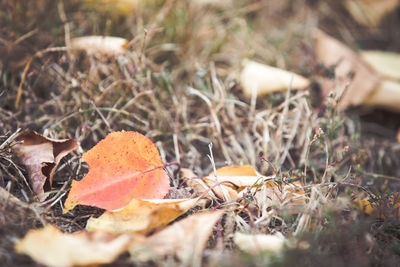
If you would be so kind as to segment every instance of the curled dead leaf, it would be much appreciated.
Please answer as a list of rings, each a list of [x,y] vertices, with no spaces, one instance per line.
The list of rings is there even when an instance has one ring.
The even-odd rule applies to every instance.
[[[151,140],[139,133],[135,132],[115,132],[110,134],[82,156],[82,161],[88,162],[89,168],[89,173],[80,181],[72,181],[71,189],[65,204],[64,213],[69,211],[79,204],[93,206],[109,210],[116,210],[125,207],[134,198],[140,199],[144,198],[153,199],[162,199],[168,192],[170,187],[169,182],[169,177],[163,168],[164,165],[157,148]]]
[[[105,231],[113,233],[137,233],[146,234],[156,229],[169,223],[188,211],[190,209],[196,206],[199,198],[193,199],[168,199],[152,200],[134,199],[124,208],[118,211],[107,211],[98,218],[90,218],[87,223],[87,231]]]
[[[295,90],[299,90],[306,89],[310,84],[309,80],[295,73],[284,70],[252,61],[246,60],[244,63],[244,67],[241,74],[240,79],[244,92],[248,96],[252,96],[254,91],[255,95],[259,96],[279,91],[285,91],[289,88]]]
[[[29,177],[30,182],[32,186],[33,192],[37,194],[40,201],[46,200],[46,197],[43,193],[51,190],[54,173],[61,159],[66,155],[79,147],[74,139],[57,140],[48,138],[33,131],[26,133],[22,133],[17,136],[15,140],[19,143],[12,147],[13,152],[26,167]]]
[[[94,233],[88,233],[84,231],[72,234],[62,232],[54,226],[49,225],[41,229],[30,230],[23,239],[19,240],[15,246],[16,252],[28,255],[37,262],[49,266],[76,266],[104,264],[111,263],[122,253],[126,251],[129,245],[135,244],[143,242],[143,238],[139,236],[135,236],[122,235],[116,236],[105,233],[98,232]]]

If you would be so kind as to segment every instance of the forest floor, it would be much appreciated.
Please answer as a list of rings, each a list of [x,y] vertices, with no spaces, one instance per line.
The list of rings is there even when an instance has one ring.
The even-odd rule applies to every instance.
[[[330,97],[322,98],[316,88],[304,91],[279,92],[257,98],[256,104],[243,93],[239,78],[243,60],[247,58],[301,74],[312,81],[316,75],[311,32],[318,28],[354,49],[378,50],[400,52],[399,17],[398,9],[385,17],[378,27],[360,26],[349,14],[340,1],[301,0],[297,1],[185,1],[145,1],[141,4],[111,4],[107,1],[1,0],[0,6],[0,142],[0,186],[25,203],[36,202],[26,182],[27,172],[11,153],[12,144],[4,142],[19,129],[23,131],[33,130],[55,139],[75,138],[80,148],[63,159],[54,176],[53,190],[69,190],[71,181],[83,179],[89,168],[80,162],[81,155],[113,131],[137,131],[148,137],[157,145],[164,163],[176,162],[201,177],[222,166],[250,164],[260,173],[266,175],[277,174],[296,175],[306,182],[305,191],[316,205],[298,214],[288,214],[278,211],[276,218],[267,225],[252,223],[245,209],[233,210],[234,217],[226,217],[221,225],[234,225],[222,231],[223,249],[210,239],[202,260],[205,266],[356,266],[396,266],[400,259],[400,226],[398,209],[389,203],[393,192],[399,191],[400,171],[400,144],[396,137],[400,128],[400,113],[378,108],[355,107],[339,111]],[[14,243],[31,229],[43,227],[43,222],[51,223],[68,232],[84,229],[88,217],[104,212],[95,208],[79,206],[69,213],[62,215],[62,204],[67,194],[60,201],[36,210],[0,199],[0,266],[41,266],[28,257],[14,252]],[[231,238],[233,232],[243,230],[234,218],[238,215],[251,233],[269,233],[280,231],[288,238],[294,238],[297,245],[285,247],[278,255],[261,253],[253,255],[240,251]],[[130,41],[126,53],[121,55],[101,56],[71,53],[68,49],[72,38],[87,35],[119,36]],[[125,253],[111,265],[176,265],[176,258],[139,263]],[[369,195],[376,214],[366,214],[348,203]],[[300,218],[306,213],[311,222],[299,233],[298,228]],[[173,188],[183,182],[184,176],[175,174]],[[209,143],[213,143],[214,163],[209,161]],[[307,186],[313,186],[320,196],[312,198]],[[300,112],[302,120],[295,119]],[[332,185],[327,192],[326,183]]]

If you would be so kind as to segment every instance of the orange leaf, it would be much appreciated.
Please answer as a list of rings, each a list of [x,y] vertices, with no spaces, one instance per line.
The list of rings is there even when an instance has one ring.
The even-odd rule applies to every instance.
[[[257,174],[254,169],[251,165],[244,165],[242,166],[228,166],[222,167],[216,170],[218,176],[257,176]],[[209,175],[210,176],[211,176],[215,173],[211,172]]]
[[[169,192],[169,178],[167,174],[163,169],[163,163],[156,147],[151,140],[137,132],[115,132],[110,134],[89,151],[83,155],[82,160],[88,163],[90,169],[88,175],[81,181],[73,181],[70,193],[65,203],[64,213],[72,209],[78,204],[100,207],[109,210],[119,209],[125,206],[134,198],[142,198],[153,199],[162,198]]]
[[[44,201],[47,196],[43,194],[46,191],[50,191],[51,189],[53,177],[56,169],[61,159],[66,155],[78,147],[77,142],[73,139],[56,140],[48,138],[33,131],[32,132],[19,134],[15,140],[21,142],[12,147],[14,153],[25,166],[29,175],[29,179],[33,189],[33,192],[37,194],[40,201]]]

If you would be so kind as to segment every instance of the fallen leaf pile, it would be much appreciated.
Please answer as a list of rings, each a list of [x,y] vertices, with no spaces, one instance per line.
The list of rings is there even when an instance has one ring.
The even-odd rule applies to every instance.
[[[123,253],[129,251],[139,259],[144,260],[175,254],[184,264],[194,260],[200,261],[202,253],[215,224],[224,213],[220,211],[199,212],[162,230],[166,225],[187,212],[201,202],[200,198],[186,199],[161,199],[169,192],[169,178],[165,170],[156,146],[147,137],[135,132],[114,132],[101,141],[93,148],[82,156],[82,160],[89,163],[89,173],[81,182],[73,181],[71,189],[65,204],[64,212],[68,212],[78,204],[94,206],[109,209],[104,214],[97,218],[90,218],[87,223],[87,229],[74,234],[64,233],[54,226],[49,225],[41,229],[32,230],[15,245],[16,252],[30,255],[37,262],[50,266],[62,266],[89,265],[110,263]],[[145,235],[156,231],[156,233],[146,237]]]
[[[202,178],[197,177],[188,169],[183,169],[182,173],[187,185],[197,191],[199,197],[188,199],[163,199],[169,190],[169,179],[156,146],[150,139],[136,132],[113,132],[82,156],[82,160],[89,163],[89,172],[85,178],[80,181],[73,181],[65,206],[64,212],[68,212],[78,204],[94,206],[108,210],[97,218],[88,218],[86,229],[75,233],[64,233],[52,224],[40,229],[31,230],[15,244],[15,250],[19,253],[27,254],[39,263],[49,266],[82,266],[111,263],[120,255],[127,252],[138,262],[142,262],[174,256],[184,265],[201,265],[203,252],[216,224],[224,214],[234,214],[229,209],[229,203],[235,203],[244,209],[249,203],[270,214],[282,214],[287,211],[291,214],[298,214],[304,211],[309,198],[300,182],[294,177],[285,177],[278,181],[276,175],[267,177],[258,174],[251,165],[222,167]],[[232,241],[241,250],[249,254],[264,253],[276,253],[282,251],[284,245],[289,243],[281,233],[276,231],[272,234],[250,234],[242,232],[235,232]],[[33,157],[29,152],[43,149],[52,151],[53,158],[48,155],[42,161],[58,162],[60,157],[77,146],[75,140],[51,141],[35,132],[17,137],[24,142],[13,149],[20,155],[22,150],[29,155],[21,158],[26,159]],[[176,220],[197,206],[205,206],[206,199],[221,201],[226,210],[216,210],[198,211],[188,215],[185,219]],[[368,214],[373,214],[374,207],[364,199],[354,204]],[[397,197],[391,201],[391,205],[398,205]]]

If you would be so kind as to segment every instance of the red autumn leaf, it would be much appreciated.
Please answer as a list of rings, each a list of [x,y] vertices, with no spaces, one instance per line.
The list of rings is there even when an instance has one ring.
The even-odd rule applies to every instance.
[[[169,192],[169,178],[163,168],[163,163],[156,147],[151,140],[137,132],[115,132],[110,134],[89,151],[83,155],[82,160],[88,163],[89,167],[89,174],[81,181],[73,181],[70,193],[65,203],[64,213],[72,209],[78,204],[93,206],[110,210],[120,209],[128,204],[132,199],[137,198],[155,199],[164,197]]]
[[[19,134],[15,140],[21,142],[12,147],[15,154],[26,167],[33,190],[33,192],[37,194],[40,201],[46,200],[46,196],[42,194],[46,191],[50,191],[54,174],[57,167],[61,159],[66,155],[77,148],[77,143],[74,139],[56,140],[45,137],[33,131],[27,133]]]

